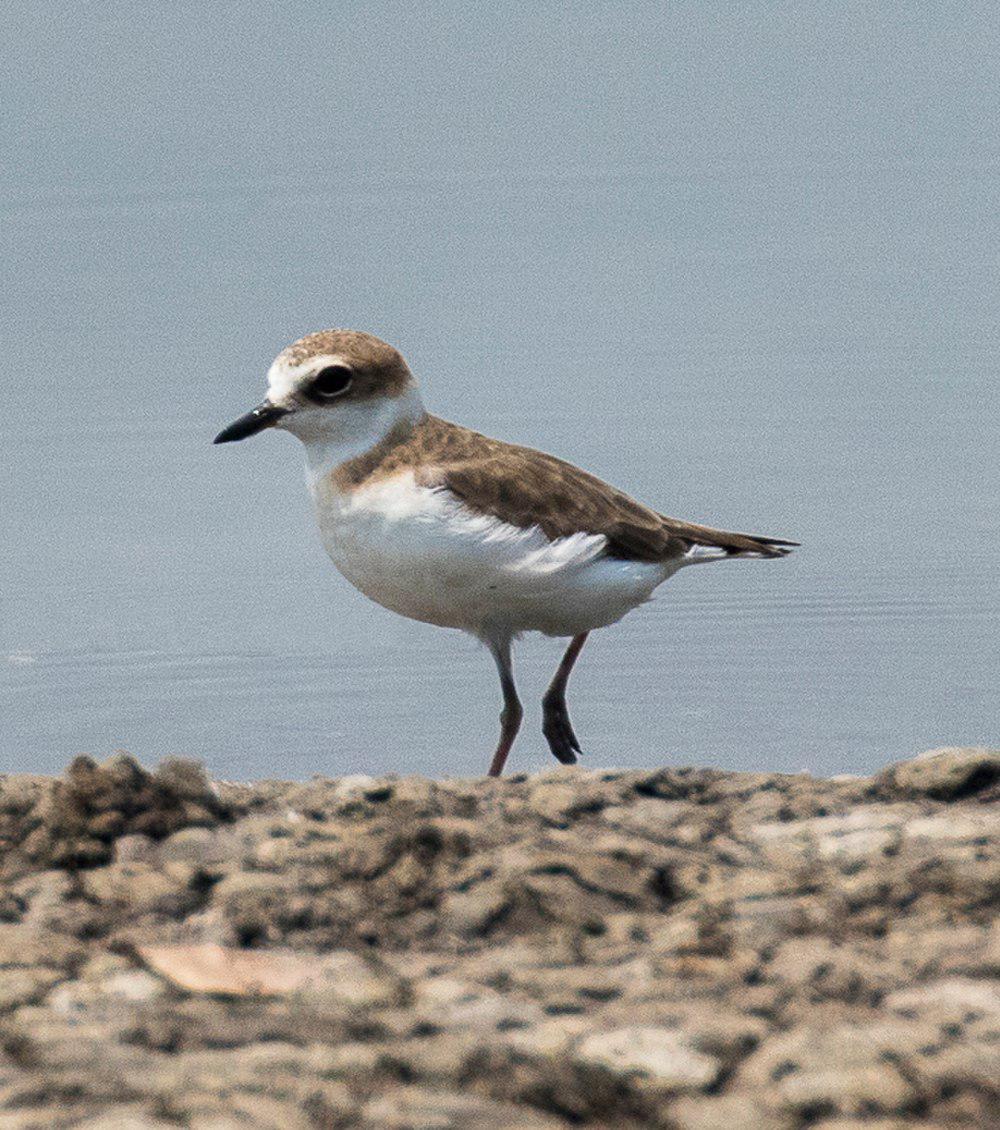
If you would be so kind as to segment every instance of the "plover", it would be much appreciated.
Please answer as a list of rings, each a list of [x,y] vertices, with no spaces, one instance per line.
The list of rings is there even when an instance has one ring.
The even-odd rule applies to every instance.
[[[543,699],[543,733],[556,759],[571,765],[582,751],[567,710],[566,689],[570,674],[590,631],[616,623],[683,566],[742,557],[779,558],[797,543],[776,538],[728,532],[664,516],[590,474],[549,454],[494,439],[426,413],[415,379],[401,354],[389,344],[363,332],[338,329],[309,334],[281,351],[269,370],[267,399],[218,434],[215,444],[241,440],[272,426],[294,433],[305,446],[307,477],[325,550],[346,579],[373,601],[404,616],[469,633],[487,645],[499,672],[503,700],[499,739],[488,773],[499,777],[519,729],[523,713],[513,678],[512,642],[527,630],[571,639]]]

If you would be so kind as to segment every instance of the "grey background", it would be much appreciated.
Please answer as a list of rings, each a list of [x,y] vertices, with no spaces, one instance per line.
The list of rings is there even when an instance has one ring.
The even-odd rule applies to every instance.
[[[56,771],[76,751],[193,754],[227,777],[370,771],[479,773],[493,745],[498,697],[490,658],[465,637],[404,621],[365,602],[328,565],[313,527],[296,440],[276,434],[213,450],[212,434],[259,399],[271,356],[300,333],[336,324],[372,330],[403,349],[438,414],[575,460],[670,514],[800,539],[804,550],[781,564],[740,562],[681,574],[650,605],[593,639],[572,682],[571,706],[591,764],[704,763],[728,767],[861,771],[932,745],[997,740],[997,362],[1000,255],[1000,10],[995,4],[469,4],[175,3],[6,4],[1,14],[0,270],[4,271],[0,641],[0,770]],[[520,648],[519,677],[530,710],[514,767],[553,765],[538,732],[537,702],[560,645],[535,638]]]

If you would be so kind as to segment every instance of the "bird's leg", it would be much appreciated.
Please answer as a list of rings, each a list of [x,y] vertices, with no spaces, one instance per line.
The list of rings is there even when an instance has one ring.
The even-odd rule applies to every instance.
[[[503,697],[503,708],[500,715],[501,728],[499,741],[488,772],[490,777],[499,777],[503,770],[506,760],[520,727],[523,715],[523,709],[517,693],[513,677],[510,639],[489,645],[499,672]]]
[[[563,764],[574,764],[582,751],[570,721],[566,700],[566,689],[571,671],[588,637],[588,631],[573,637],[543,698],[543,733],[555,758]]]

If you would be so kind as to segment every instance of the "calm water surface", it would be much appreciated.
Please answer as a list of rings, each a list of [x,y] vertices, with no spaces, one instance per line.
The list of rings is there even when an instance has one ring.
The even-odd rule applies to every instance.
[[[801,540],[804,549],[785,562],[739,562],[683,572],[617,627],[595,634],[573,678],[570,704],[591,765],[703,764],[858,773],[937,743],[997,743],[1000,347],[1000,16],[987,5],[915,17],[912,7],[746,5],[724,17],[699,6],[596,6],[592,21],[541,13],[476,14],[443,5],[432,22],[377,4],[337,12],[318,4],[80,8],[52,28],[41,12],[5,10],[0,29],[29,65],[3,77],[0,267],[4,274],[0,636],[0,771],[57,771],[75,752],[196,755],[225,777],[393,771],[471,774],[484,768],[495,736],[498,690],[490,657],[466,637],[395,618],[357,595],[327,562],[313,525],[297,442],[285,434],[213,449],[214,432],[260,399],[272,354],[301,332],[336,324],[371,329],[404,349],[433,412],[576,461],[672,515]],[[549,766],[536,705],[562,645],[529,637],[517,658],[528,715],[513,765]]]

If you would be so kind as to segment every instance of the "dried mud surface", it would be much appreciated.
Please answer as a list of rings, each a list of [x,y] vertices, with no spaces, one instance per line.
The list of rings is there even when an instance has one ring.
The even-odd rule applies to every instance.
[[[243,785],[210,782],[196,764],[171,760],[151,774],[126,757],[73,763],[61,779],[0,776],[0,1127],[230,1130],[236,1127],[527,1130],[573,1126],[715,1128],[990,1127],[1000,1125],[1000,752],[947,748],[897,765],[870,779],[835,779],[693,770],[608,772],[567,770],[499,781],[352,778]]]

